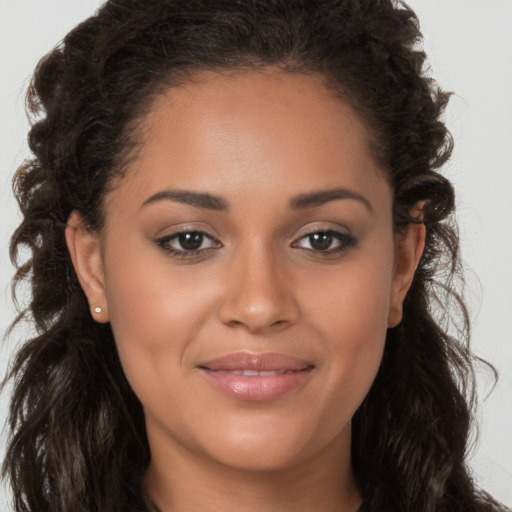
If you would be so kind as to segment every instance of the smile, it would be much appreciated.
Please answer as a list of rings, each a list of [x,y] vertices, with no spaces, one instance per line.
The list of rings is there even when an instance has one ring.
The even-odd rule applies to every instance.
[[[261,354],[235,353],[202,363],[198,367],[209,383],[219,390],[237,399],[249,401],[267,401],[275,399],[298,387],[309,377],[314,367],[311,363],[304,360],[276,353]]]
[[[253,376],[265,377],[281,375],[288,373],[293,373],[295,370],[268,371],[263,371],[243,370],[234,370],[230,372],[228,372],[236,375],[240,375],[252,377]]]

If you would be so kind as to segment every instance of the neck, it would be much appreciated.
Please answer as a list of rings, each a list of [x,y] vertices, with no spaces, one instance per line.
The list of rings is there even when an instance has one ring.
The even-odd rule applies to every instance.
[[[354,480],[350,462],[350,442],[345,439],[337,439],[321,453],[284,468],[260,470],[250,470],[230,467],[189,453],[171,450],[165,455],[160,451],[155,451],[144,479],[149,503],[153,503],[151,512],[212,512],[220,510],[224,512],[264,512],[278,510],[282,512],[309,512],[316,509],[325,512],[355,512],[362,502]]]

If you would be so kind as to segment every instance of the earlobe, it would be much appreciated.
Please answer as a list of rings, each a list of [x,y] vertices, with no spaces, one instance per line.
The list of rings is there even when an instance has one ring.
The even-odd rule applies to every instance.
[[[416,269],[424,250],[425,244],[426,230],[425,226],[422,222],[421,224],[410,224],[401,232],[396,235],[396,244],[395,265],[393,279],[391,287],[390,306],[388,316],[388,327],[394,327],[399,324],[402,318],[402,310],[403,302],[412,283]]]
[[[82,217],[77,211],[73,211],[69,216],[65,231],[66,242],[74,268],[80,284],[87,297],[92,315],[96,321],[103,323],[109,321],[104,282],[103,264],[99,236],[88,228]]]

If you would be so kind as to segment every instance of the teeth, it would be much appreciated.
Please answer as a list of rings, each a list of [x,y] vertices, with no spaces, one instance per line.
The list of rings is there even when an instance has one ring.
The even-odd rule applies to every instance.
[[[239,370],[236,370],[229,372],[236,375],[248,376],[250,377],[254,376],[267,377],[280,375],[285,373],[285,371],[267,371]]]

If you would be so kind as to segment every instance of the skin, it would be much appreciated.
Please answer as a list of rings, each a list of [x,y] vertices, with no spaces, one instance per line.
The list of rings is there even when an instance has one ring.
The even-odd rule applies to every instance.
[[[270,69],[226,74],[202,73],[194,81],[160,95],[140,125],[140,153],[106,200],[106,224],[100,233],[89,232],[76,211],[70,217],[65,235],[77,273],[96,321],[111,323],[125,374],[144,407],[152,460],[145,479],[146,488],[161,511],[355,511],[361,500],[353,479],[350,458],[351,419],[372,384],[381,360],[387,328],[400,322],[402,305],[424,245],[424,225],[414,225],[395,235],[392,224],[392,189],[369,151],[369,130],[351,107],[333,96],[319,78]],[[304,383],[274,400],[251,402],[229,396],[212,385],[198,369],[199,362],[239,351],[254,353],[278,352],[310,361],[315,367]],[[173,189],[213,194],[229,205],[223,211],[205,208],[154,195]],[[289,203],[299,195],[341,188],[350,190],[356,198],[338,198],[298,209]],[[165,249],[184,250],[173,234],[183,230],[207,233],[199,251],[184,258]],[[333,238],[327,254],[316,249],[309,235],[312,231],[342,233]]]

